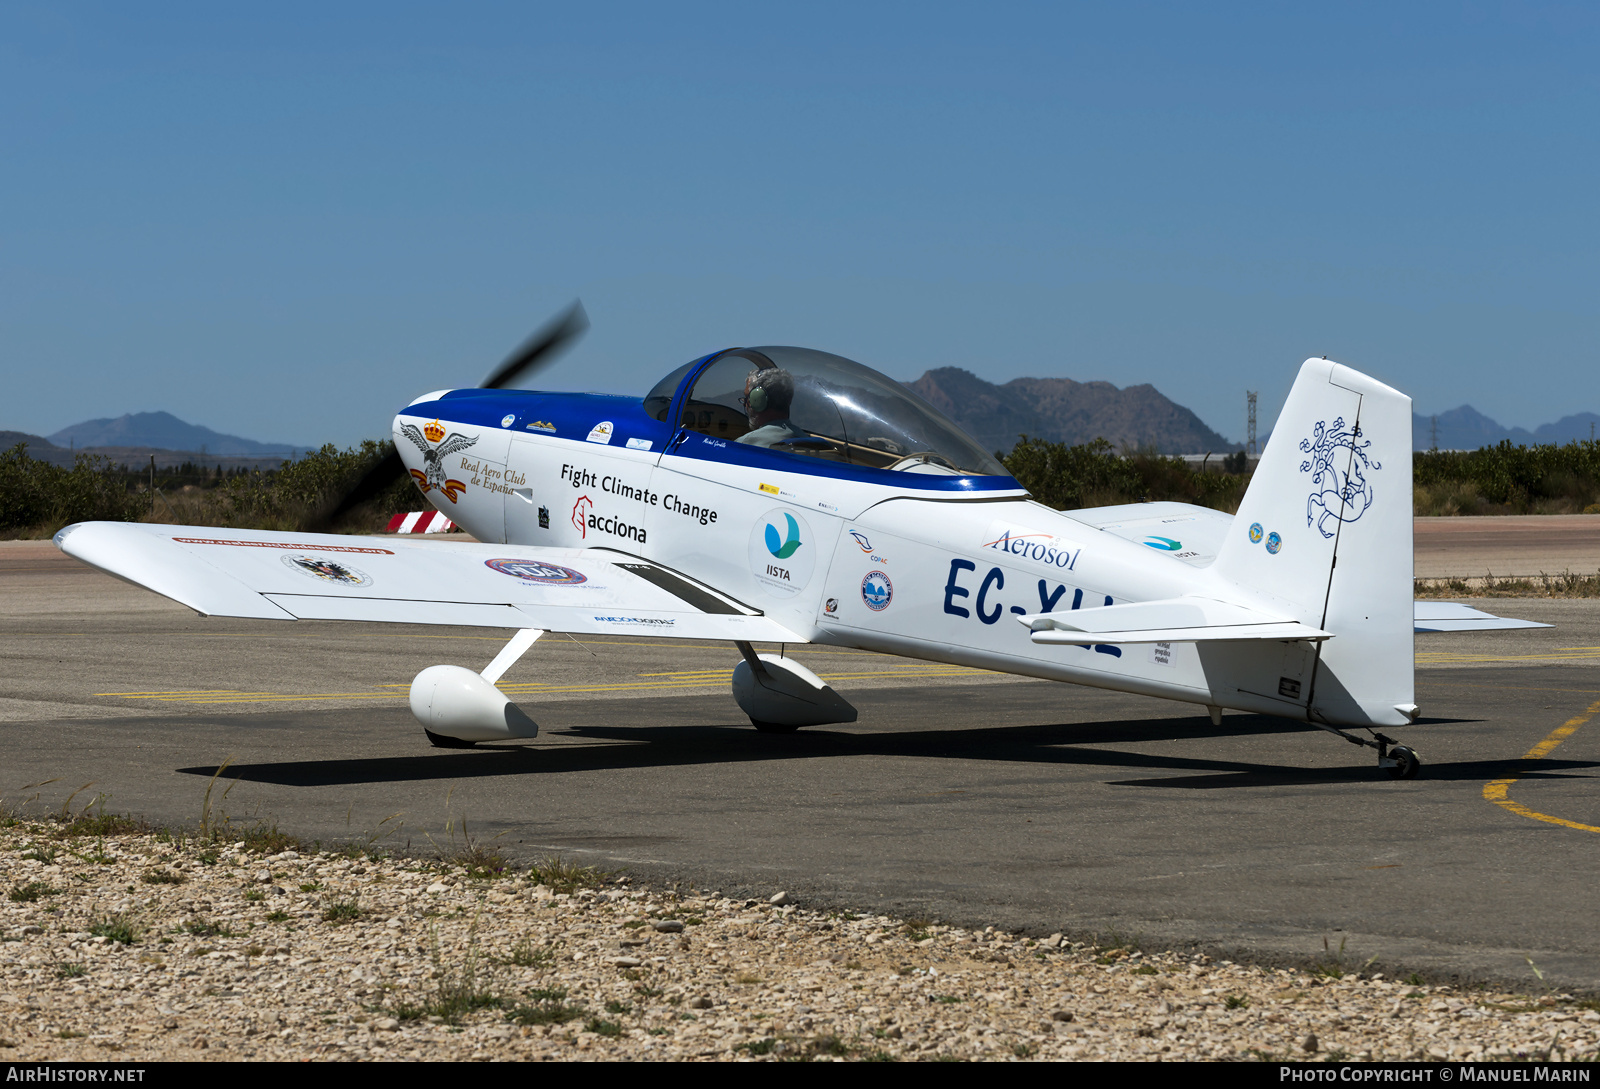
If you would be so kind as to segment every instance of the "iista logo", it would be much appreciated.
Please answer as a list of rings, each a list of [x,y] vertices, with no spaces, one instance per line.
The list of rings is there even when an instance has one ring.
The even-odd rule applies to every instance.
[[[769,522],[765,525],[764,538],[767,550],[778,559],[789,559],[801,546],[798,523],[792,514],[785,512],[782,516],[786,522],[787,536],[780,542],[779,530]]]

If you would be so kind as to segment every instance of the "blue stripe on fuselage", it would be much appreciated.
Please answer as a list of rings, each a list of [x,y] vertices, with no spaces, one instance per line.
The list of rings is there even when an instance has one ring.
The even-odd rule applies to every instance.
[[[597,423],[610,420],[614,429],[609,446],[623,448],[629,438],[649,440],[652,453],[665,450],[675,431],[667,424],[648,417],[639,398],[604,395],[467,388],[450,391],[436,400],[416,404],[401,410],[404,415],[436,417],[443,423],[474,425],[530,435],[548,434],[583,441]],[[688,458],[888,486],[899,492],[965,493],[1019,491],[1022,487],[1010,476],[939,476],[850,465],[690,433],[671,453]],[[514,417],[508,427],[501,424],[506,416]],[[553,425],[554,431],[535,426],[531,424]]]

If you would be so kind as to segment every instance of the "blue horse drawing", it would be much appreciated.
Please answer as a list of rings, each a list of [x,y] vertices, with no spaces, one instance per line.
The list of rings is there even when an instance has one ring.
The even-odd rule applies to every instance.
[[[1300,464],[1300,472],[1312,472],[1312,482],[1316,489],[1308,496],[1307,525],[1315,525],[1324,538],[1334,537],[1331,522],[1355,522],[1373,504],[1374,492],[1364,470],[1381,470],[1381,463],[1370,459],[1366,451],[1372,440],[1362,441],[1359,424],[1346,430],[1344,418],[1338,417],[1329,431],[1324,421],[1316,422],[1312,439],[1300,441],[1300,450],[1311,456]]]

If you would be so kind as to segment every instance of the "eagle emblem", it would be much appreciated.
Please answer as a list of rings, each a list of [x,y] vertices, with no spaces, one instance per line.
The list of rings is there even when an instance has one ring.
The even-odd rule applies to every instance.
[[[436,419],[424,428],[408,423],[402,423],[401,432],[418,447],[424,457],[424,471],[410,469],[411,474],[420,490],[425,494],[431,490],[438,489],[454,504],[467,485],[459,480],[447,478],[444,457],[476,444],[477,438],[454,433],[448,435]]]

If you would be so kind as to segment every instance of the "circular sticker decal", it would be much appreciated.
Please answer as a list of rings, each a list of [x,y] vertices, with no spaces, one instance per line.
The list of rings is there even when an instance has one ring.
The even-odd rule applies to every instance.
[[[809,526],[803,516],[782,508],[776,508],[757,520],[752,528],[748,544],[748,555],[751,571],[758,583],[769,592],[780,597],[792,596],[805,588],[814,569],[817,544]]]
[[[1260,543],[1263,537],[1263,526],[1259,523],[1253,523],[1248,530],[1250,543]]]
[[[281,561],[290,568],[325,582],[351,586],[366,586],[372,583],[372,578],[364,572],[341,561],[325,557],[306,555],[284,555]]]
[[[505,428],[510,428],[515,421],[515,414],[506,414],[501,421],[501,426]]]
[[[1276,554],[1280,551],[1282,544],[1282,540],[1280,534],[1275,531],[1268,534],[1266,544],[1267,551],[1271,554]]]
[[[861,586],[862,599],[868,608],[876,612],[881,612],[889,606],[893,593],[892,583],[887,574],[879,570],[873,570],[863,580]]]
[[[561,566],[533,560],[497,558],[484,561],[486,566],[500,573],[529,581],[551,585],[578,585],[587,581],[587,576],[575,570]]]

